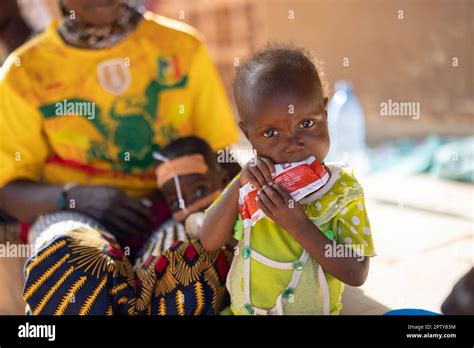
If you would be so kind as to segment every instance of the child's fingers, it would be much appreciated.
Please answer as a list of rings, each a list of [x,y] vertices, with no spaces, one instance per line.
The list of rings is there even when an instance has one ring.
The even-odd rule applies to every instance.
[[[272,187],[275,191],[279,193],[279,194],[285,202],[287,202],[292,199],[291,195],[289,194],[287,190],[283,188],[280,184],[273,184]]]
[[[261,160],[265,163],[272,178],[275,174],[275,167],[272,161],[268,158],[264,157],[260,157]]]
[[[280,193],[273,188],[274,185],[270,185],[269,187],[268,185],[264,187],[262,192],[264,192],[271,202],[276,206],[280,205],[285,202],[284,201],[284,200]]]
[[[266,183],[266,181],[264,177],[260,171],[256,166],[253,166],[249,165],[247,169],[250,182],[258,189],[261,190],[262,188]]]
[[[261,197],[257,197],[256,200],[257,203],[260,208],[267,217],[273,216],[271,211],[265,204],[262,200]]]
[[[260,156],[257,160],[255,167],[258,169],[264,178],[266,184],[270,184],[272,181],[272,176],[271,172],[268,167],[266,163],[263,161],[261,157]]]
[[[267,185],[265,186],[264,186],[262,191],[258,194],[257,198],[269,209],[272,210],[276,208],[276,205],[268,195],[267,193],[268,191],[268,185]]]

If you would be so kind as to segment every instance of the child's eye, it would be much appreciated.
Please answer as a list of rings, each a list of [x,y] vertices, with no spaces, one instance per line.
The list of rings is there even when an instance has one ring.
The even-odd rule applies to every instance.
[[[195,190],[193,195],[190,201],[190,203],[192,203],[199,199],[208,195],[209,195],[210,191],[210,188],[206,185],[201,185]]]
[[[278,131],[273,129],[268,129],[270,130],[265,131],[263,135],[264,135],[264,137],[268,138],[273,137],[279,134],[279,132]]]
[[[302,123],[301,121],[300,128],[308,128],[314,125],[315,122],[312,120],[304,120]]]
[[[206,196],[205,195],[207,191],[207,187],[205,186],[200,186],[195,192],[194,197],[192,198],[196,199],[200,198],[204,196]]]

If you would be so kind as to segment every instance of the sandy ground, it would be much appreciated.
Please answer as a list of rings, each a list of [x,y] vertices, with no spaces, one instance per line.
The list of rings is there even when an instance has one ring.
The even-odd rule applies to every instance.
[[[377,254],[371,261],[371,267],[368,279],[364,285],[357,289],[348,287],[343,299],[345,307],[342,314],[382,314],[386,309],[417,308],[440,312],[440,306],[455,284],[474,264],[474,230],[473,221],[474,185],[437,180],[426,174],[409,178],[369,177],[361,180],[365,189],[367,198],[366,204],[371,222],[375,247]],[[387,190],[387,182],[392,183]]]

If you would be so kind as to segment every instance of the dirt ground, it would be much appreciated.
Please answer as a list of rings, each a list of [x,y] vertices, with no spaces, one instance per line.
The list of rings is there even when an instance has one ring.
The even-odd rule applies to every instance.
[[[428,175],[420,175],[409,178],[369,177],[361,179],[367,198],[366,205],[371,222],[375,247],[377,256],[372,259],[370,272],[367,282],[361,287],[356,289],[347,287],[343,299],[344,307],[342,314],[383,314],[387,309],[416,308],[440,312],[441,305],[455,284],[474,264],[474,230],[473,219],[474,187],[468,184],[437,180]],[[387,182],[391,183],[387,189]]]

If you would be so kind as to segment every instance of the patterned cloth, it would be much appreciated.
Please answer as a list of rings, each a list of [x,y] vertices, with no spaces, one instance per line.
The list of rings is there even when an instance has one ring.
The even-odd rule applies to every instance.
[[[45,244],[25,263],[25,276],[26,280],[23,294],[23,298],[27,303],[27,313],[37,315],[41,314],[60,315],[75,314],[79,315],[108,314],[125,314],[132,315],[136,313],[135,307],[136,295],[135,282],[131,265],[114,238],[93,228],[79,227],[65,233],[61,233]]]
[[[49,314],[58,315],[189,315],[216,314],[222,309],[226,297],[225,280],[229,267],[229,254],[223,251],[209,252],[205,251],[199,241],[191,240],[186,233],[182,224],[171,220],[154,232],[137,260],[134,270],[127,255],[127,248],[122,248],[111,234],[94,227],[92,222],[87,218],[71,220],[69,215],[68,220],[60,222],[50,218],[54,223],[45,226],[44,222],[38,221],[43,230],[35,240],[35,254],[27,260],[25,267],[25,284],[23,297],[27,304],[27,313],[35,315]],[[38,225],[31,228],[38,230]]]
[[[232,255],[228,252],[222,251],[209,252],[204,249],[199,241],[192,240],[185,231],[183,224],[170,220],[154,233],[145,249],[143,255],[136,261],[136,274],[141,286],[140,295],[137,304],[137,309],[139,313],[163,315],[189,315],[216,314],[223,308],[223,302],[226,298],[225,281],[229,268],[229,259]]]

